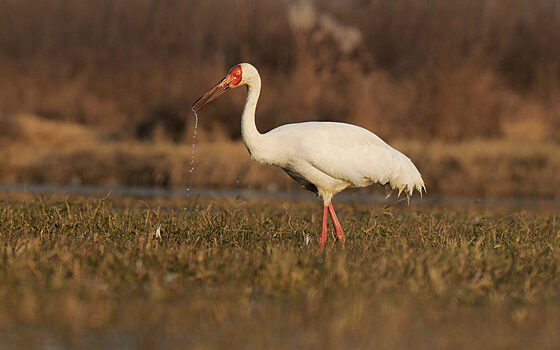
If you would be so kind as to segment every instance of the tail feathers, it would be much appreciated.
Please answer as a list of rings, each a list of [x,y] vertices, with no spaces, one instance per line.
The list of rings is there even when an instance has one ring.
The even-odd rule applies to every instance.
[[[422,197],[423,192],[427,193],[424,182],[420,174],[412,162],[407,158],[407,162],[404,162],[397,170],[394,175],[390,177],[388,182],[385,184],[386,198],[389,198],[395,189],[398,190],[398,197],[400,197],[403,192],[406,194],[408,201],[416,189]]]

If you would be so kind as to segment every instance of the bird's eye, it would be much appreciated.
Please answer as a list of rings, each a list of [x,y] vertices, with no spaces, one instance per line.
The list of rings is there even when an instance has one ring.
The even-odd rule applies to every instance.
[[[241,74],[241,71],[237,71],[236,74],[239,75]]]

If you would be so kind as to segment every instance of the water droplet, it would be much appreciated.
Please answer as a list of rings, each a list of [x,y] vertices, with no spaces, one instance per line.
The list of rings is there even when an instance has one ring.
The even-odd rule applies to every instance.
[[[192,111],[193,111],[195,118],[195,124],[194,126],[192,139],[193,143],[192,142],[191,159],[190,163],[189,176],[187,182],[187,197],[190,197],[190,194],[191,186],[190,186],[192,174],[195,168],[195,155],[196,139],[198,124],[198,117],[196,112],[193,108]]]

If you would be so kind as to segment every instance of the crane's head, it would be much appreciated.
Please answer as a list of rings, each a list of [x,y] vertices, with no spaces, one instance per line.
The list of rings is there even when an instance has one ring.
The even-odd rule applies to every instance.
[[[248,84],[251,78],[258,74],[255,68],[251,65],[247,63],[241,63],[231,68],[226,77],[222,80],[213,88],[206,93],[195,102],[192,107],[193,111],[197,112],[204,107],[204,106],[212,101],[229,89]]]

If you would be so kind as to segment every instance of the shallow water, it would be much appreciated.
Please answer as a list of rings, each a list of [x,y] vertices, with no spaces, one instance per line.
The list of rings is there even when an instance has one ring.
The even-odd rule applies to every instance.
[[[236,189],[211,189],[205,188],[169,189],[150,187],[106,187],[59,185],[44,185],[0,184],[0,191],[39,194],[60,194],[101,196],[109,194],[120,196],[125,196],[149,198],[158,197],[164,198],[177,197],[218,198],[288,200],[292,201],[319,200],[313,193],[301,190],[291,191],[269,191],[250,188]],[[514,209],[534,209],[538,208],[555,209],[560,209],[560,199],[529,199],[525,198],[513,199],[477,198],[437,196],[410,197],[410,204],[438,206],[445,207],[449,206],[504,207],[510,207]],[[372,193],[365,190],[348,190],[336,195],[333,202],[380,203],[388,205],[400,200],[393,196],[386,200],[385,195]]]

